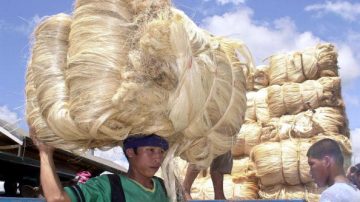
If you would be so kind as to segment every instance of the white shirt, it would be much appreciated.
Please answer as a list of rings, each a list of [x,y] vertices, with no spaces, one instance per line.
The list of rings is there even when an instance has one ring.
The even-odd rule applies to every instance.
[[[320,198],[320,202],[360,202],[360,193],[359,189],[357,189],[355,185],[350,184],[346,183],[334,183],[333,185],[329,187],[322,193]]]

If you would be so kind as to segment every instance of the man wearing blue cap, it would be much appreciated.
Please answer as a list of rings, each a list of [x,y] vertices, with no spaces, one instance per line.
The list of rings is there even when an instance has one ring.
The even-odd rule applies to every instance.
[[[169,200],[162,180],[154,176],[162,164],[165,152],[169,147],[167,141],[161,137],[154,134],[150,135],[134,135],[124,140],[123,147],[125,155],[129,162],[129,167],[128,172],[124,175],[104,175],[92,178],[85,183],[63,188],[60,183],[59,177],[56,175],[53,157],[53,148],[38,141],[34,137],[34,130],[30,129],[30,134],[38,146],[40,157],[41,182],[45,197],[48,202],[55,201],[118,201],[136,202],[141,201],[155,201],[164,202]]]

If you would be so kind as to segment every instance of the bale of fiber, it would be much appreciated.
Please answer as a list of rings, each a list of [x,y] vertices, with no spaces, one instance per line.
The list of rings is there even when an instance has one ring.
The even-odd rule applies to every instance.
[[[328,43],[321,43],[313,47],[311,47],[301,51],[298,51],[281,54],[277,54],[270,57],[269,66],[269,75],[270,85],[281,85],[287,82],[293,82],[300,83],[306,80],[315,80],[321,77],[331,77],[338,76],[337,55],[335,48],[332,44]]]
[[[261,187],[258,193],[261,199],[273,200],[276,199],[306,199],[306,201],[313,202],[318,202],[320,197],[320,193],[324,190],[317,187],[314,183],[307,183],[309,184],[291,186],[285,185],[280,184],[268,187]]]
[[[247,101],[247,106],[245,114],[245,121],[248,122],[267,122],[271,117],[270,110],[268,102],[268,87],[266,88],[261,89],[258,91],[251,91],[246,93]]]
[[[313,80],[308,80],[301,84],[295,83],[287,83],[281,86],[275,85],[268,88],[268,103],[271,110],[271,117],[279,117],[285,114],[296,114],[309,108],[316,108],[321,106],[336,107],[340,107],[344,105],[341,98],[340,79],[339,77],[323,77],[315,81]]]
[[[346,116],[344,110],[341,108],[323,107],[319,107],[319,108],[302,112],[296,115],[285,115],[278,118],[273,118],[268,122],[263,124],[261,138],[261,142],[270,141],[278,141],[282,139],[287,139],[292,137],[299,138],[309,138],[317,135],[320,133],[327,132],[338,133],[349,137],[349,134]]]
[[[62,15],[50,17],[42,21],[35,30],[32,54],[28,64],[26,89],[27,95],[27,119],[37,132],[40,140],[57,147],[71,150],[117,146],[129,135],[155,133],[168,139],[173,148],[175,156],[181,155],[185,160],[207,167],[213,158],[230,150],[233,138],[238,132],[244,118],[246,103],[245,91],[246,91],[245,74],[252,65],[251,56],[243,43],[224,38],[213,36],[197,27],[185,14],[171,7],[168,1],[146,1],[138,2],[123,0],[112,0],[101,3],[94,1],[77,0],[72,17]]]
[[[286,83],[282,86],[278,85],[273,85],[255,92],[248,93],[247,110],[245,120],[249,121],[268,122],[270,118],[277,117],[287,114],[297,114],[308,109],[314,109],[320,107],[343,107],[343,102],[341,96],[340,77],[323,77],[317,80],[308,80],[302,83]]]

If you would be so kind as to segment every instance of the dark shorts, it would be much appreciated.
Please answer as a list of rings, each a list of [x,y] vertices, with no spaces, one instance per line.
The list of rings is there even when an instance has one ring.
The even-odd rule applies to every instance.
[[[233,163],[233,158],[231,152],[232,151],[230,151],[226,153],[217,157],[213,160],[211,164],[210,169],[214,171],[217,171],[223,174],[231,174]]]

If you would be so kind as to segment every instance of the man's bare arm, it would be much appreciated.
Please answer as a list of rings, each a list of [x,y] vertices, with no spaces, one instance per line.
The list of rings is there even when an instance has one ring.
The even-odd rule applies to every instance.
[[[30,127],[29,131],[32,139],[34,143],[37,147],[39,151],[40,161],[40,175],[41,185],[47,202],[69,202],[71,201],[68,195],[64,190],[60,182],[60,180],[56,172],[53,156],[54,148],[41,142],[36,138],[34,129]]]

